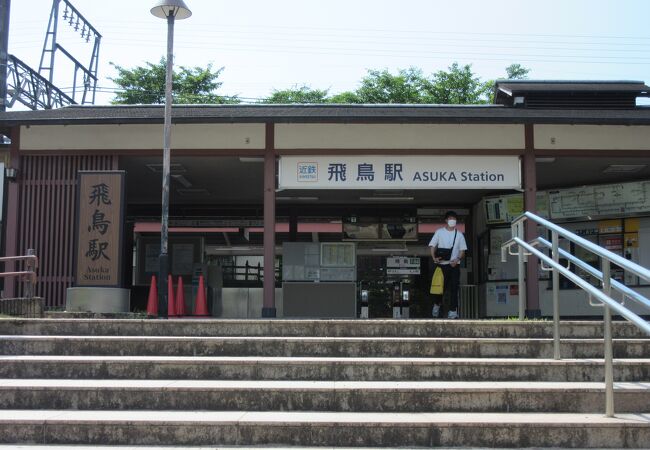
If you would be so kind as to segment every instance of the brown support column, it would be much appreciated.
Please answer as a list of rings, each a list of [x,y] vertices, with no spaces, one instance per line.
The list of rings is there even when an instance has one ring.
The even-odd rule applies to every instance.
[[[275,298],[275,200],[276,174],[276,155],[274,145],[274,123],[266,123],[266,139],[264,163],[264,235],[263,239],[264,245],[264,269],[263,292],[263,302],[262,317],[276,317]]]
[[[19,150],[20,142],[20,127],[12,127],[10,134],[11,143],[9,151],[10,157],[8,167],[16,169],[17,173],[17,179],[7,183],[7,199],[5,235],[5,256],[17,256],[18,250],[18,226],[20,191],[20,185],[19,181],[22,177],[21,170]],[[16,283],[15,279],[5,279],[4,290],[4,297],[11,298],[17,296]],[[15,263],[8,261],[5,265],[5,272],[14,271],[15,267]]]
[[[536,184],[536,166],[534,146],[534,124],[525,124],[525,150],[523,158],[524,203],[524,210],[536,213],[536,195],[537,191]],[[540,317],[541,313],[539,302],[539,289],[538,266],[537,258],[532,256],[528,256],[526,271],[526,317],[531,318]],[[526,221],[525,234],[526,241],[529,241],[537,237],[537,227],[535,223],[531,221]]]

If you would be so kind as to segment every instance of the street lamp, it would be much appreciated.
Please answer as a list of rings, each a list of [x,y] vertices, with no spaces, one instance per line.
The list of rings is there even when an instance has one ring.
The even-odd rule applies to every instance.
[[[150,11],[156,17],[166,19],[168,24],[165,93],[163,159],[162,198],[161,231],[161,245],[159,259],[159,290],[160,294],[158,308],[158,315],[166,318],[168,309],[168,285],[167,280],[169,271],[168,240],[169,197],[170,175],[171,116],[172,96],[173,48],[174,19],[181,20],[190,17],[192,13],[182,0],[160,0]]]

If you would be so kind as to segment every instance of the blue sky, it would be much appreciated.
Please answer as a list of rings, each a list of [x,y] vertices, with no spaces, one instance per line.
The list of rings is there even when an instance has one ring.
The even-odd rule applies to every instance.
[[[650,1],[642,0],[447,1],[405,0],[186,0],[194,16],[177,23],[175,37],[175,61],[176,65],[223,67],[221,94],[253,99],[267,96],[273,90],[304,84],[335,93],[355,88],[368,69],[396,69],[417,66],[427,74],[446,68],[452,63],[471,64],[475,73],[485,80],[504,76],[506,65],[517,62],[531,69],[530,79],[626,79],[650,82]],[[114,85],[108,78],[116,74],[109,61],[125,67],[140,65],[147,61],[158,61],[165,51],[166,23],[148,12],[155,1],[131,0],[113,0],[109,3],[96,0],[72,0],[73,4],[103,36],[100,51],[99,84],[105,92],[98,96],[98,104],[109,103]],[[38,67],[52,0],[12,0],[9,52],[34,67]],[[66,26],[62,25],[59,42],[83,61],[88,60],[90,47]],[[70,87],[72,70],[59,53],[54,82],[65,89]]]

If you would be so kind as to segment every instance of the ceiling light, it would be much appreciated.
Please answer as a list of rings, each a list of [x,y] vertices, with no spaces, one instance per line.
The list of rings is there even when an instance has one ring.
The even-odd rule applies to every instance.
[[[300,196],[296,197],[286,196],[282,196],[280,197],[276,197],[277,202],[278,201],[315,201],[319,200],[319,197],[313,197],[315,196],[309,197],[304,197]]]
[[[180,174],[172,174],[171,177],[176,181],[180,183],[183,187],[187,188],[191,188],[192,184],[184,175]]]
[[[555,162],[556,158],[554,157],[536,157],[535,159],[536,163],[551,163]]]
[[[170,166],[170,172],[173,176],[173,174],[186,173],[187,171],[183,165],[179,163],[172,163]],[[146,164],[146,167],[150,169],[153,173],[162,173],[163,163],[153,163],[151,164]]]
[[[239,161],[243,163],[263,163],[264,161],[264,157],[239,157]]]
[[[609,166],[603,170],[603,173],[634,173],[642,170],[648,166],[644,164],[615,164]]]

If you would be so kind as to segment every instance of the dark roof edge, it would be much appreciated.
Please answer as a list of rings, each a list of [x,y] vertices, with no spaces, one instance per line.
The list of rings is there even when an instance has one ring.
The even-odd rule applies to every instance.
[[[640,106],[630,109],[586,109],[516,108],[499,105],[332,105],[214,105],[208,106],[178,105],[173,108],[173,123],[184,124],[217,123],[433,123],[459,123],[514,124],[533,123],[650,125],[650,106]],[[0,126],[8,127],[26,125],[159,124],[163,123],[163,105],[130,105],[126,106],[76,106],[44,111],[25,111],[0,113]]]

